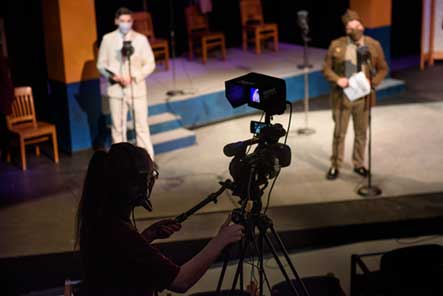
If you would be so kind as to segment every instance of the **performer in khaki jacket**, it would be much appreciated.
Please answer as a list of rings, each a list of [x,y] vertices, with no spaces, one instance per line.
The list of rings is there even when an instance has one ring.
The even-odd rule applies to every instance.
[[[146,37],[136,32],[131,29],[133,21],[132,16],[132,12],[126,8],[121,8],[116,12],[115,23],[119,29],[104,35],[100,48],[98,58],[97,67],[100,72],[108,81],[108,92],[112,125],[111,129],[112,139],[112,143],[126,142],[127,118],[128,109],[132,107],[131,85],[132,83],[132,93],[134,97],[134,106],[136,138],[137,142],[136,145],[146,149],[153,160],[154,158],[154,152],[149,130],[147,119],[148,114],[146,77],[154,71],[155,67],[155,62],[152,50]],[[134,49],[134,54],[130,57],[131,63],[131,70],[132,76],[129,75],[129,66],[128,59],[122,56],[121,50],[123,45],[123,41],[130,41]]]
[[[375,70],[375,75],[372,82],[373,88],[380,84],[388,72],[388,67],[380,43],[370,37],[363,35],[364,28],[358,14],[354,11],[348,10],[342,18],[346,31],[347,36],[342,37],[332,41],[327,53],[324,64],[323,72],[327,80],[331,82],[332,88],[330,94],[334,124],[335,123],[332,149],[331,166],[327,174],[327,179],[334,180],[338,177],[344,154],[344,146],[345,138],[350,117],[352,116],[355,136],[352,159],[354,168],[354,172],[367,178],[368,172],[364,165],[364,160],[367,136],[368,120],[368,110],[369,104],[375,104],[375,92],[371,92],[370,96],[358,99],[352,102],[347,98],[343,91],[348,85],[348,78],[357,72],[358,65],[357,50],[359,46],[367,46],[371,55],[371,63]],[[362,65],[362,70],[369,78],[369,71],[367,66]]]

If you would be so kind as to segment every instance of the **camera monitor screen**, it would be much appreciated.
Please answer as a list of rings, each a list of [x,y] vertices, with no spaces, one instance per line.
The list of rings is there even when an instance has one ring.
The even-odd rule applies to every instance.
[[[260,103],[261,101],[259,90],[260,89],[256,88],[251,87],[250,90],[250,102],[256,103]]]
[[[226,81],[225,82],[225,95],[232,107],[236,108],[245,104],[251,107],[265,111],[268,115],[283,114],[286,108],[286,87],[285,80],[278,78],[258,73],[251,72],[245,75]]]

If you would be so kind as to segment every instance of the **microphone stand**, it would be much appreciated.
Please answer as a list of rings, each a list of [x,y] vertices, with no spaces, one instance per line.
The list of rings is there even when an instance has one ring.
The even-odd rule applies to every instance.
[[[123,56],[128,59],[128,68],[129,76],[131,80],[130,84],[131,104],[131,111],[135,136],[135,145],[138,146],[137,136],[136,121],[135,108],[135,104],[133,88],[132,74],[131,63],[131,57],[134,52],[134,48],[131,43],[131,41],[124,41],[123,43],[122,52],[122,56]]]
[[[171,54],[171,59],[172,81],[172,89],[167,91],[166,94],[169,97],[171,97],[185,94],[185,92],[176,88],[176,78],[175,53],[175,29],[174,14],[174,10],[173,1],[169,0],[169,8],[170,28],[170,32]]]
[[[367,185],[361,186],[357,191],[360,196],[367,197],[373,197],[378,196],[382,194],[382,190],[377,186],[372,184],[372,110],[372,105],[371,101],[372,97],[372,93],[373,91],[375,96],[375,89],[373,86],[373,78],[375,75],[373,66],[371,62],[371,57],[369,56],[364,59],[367,66],[369,70],[369,78],[371,89],[370,95],[366,99],[366,105],[368,112],[368,181]]]
[[[310,98],[309,89],[309,69],[313,67],[309,62],[308,55],[308,49],[309,51],[308,42],[311,40],[308,36],[308,31],[307,27],[302,27],[302,38],[304,42],[303,57],[303,64],[298,65],[298,69],[303,69],[304,75],[304,103],[305,123],[305,127],[297,130],[297,133],[301,135],[311,135],[315,133],[315,129],[309,127],[309,121],[308,117],[309,109],[309,96]]]

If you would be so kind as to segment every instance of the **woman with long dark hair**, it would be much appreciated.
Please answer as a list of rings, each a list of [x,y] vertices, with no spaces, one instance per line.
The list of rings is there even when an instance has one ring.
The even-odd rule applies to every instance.
[[[235,224],[231,225],[229,219],[223,224],[217,236],[198,254],[182,266],[178,266],[149,244],[154,240],[168,237],[180,229],[181,225],[172,220],[165,220],[158,222],[139,233],[130,218],[136,205],[151,209],[149,198],[158,175],[146,150],[127,143],[113,144],[109,152],[96,151],[90,161],[84,184],[83,194],[79,204],[77,219],[77,243],[79,243],[84,273],[84,288],[90,295],[149,295],[167,289],[177,292],[185,292],[199,280],[227,245],[240,240],[243,235],[243,227]]]

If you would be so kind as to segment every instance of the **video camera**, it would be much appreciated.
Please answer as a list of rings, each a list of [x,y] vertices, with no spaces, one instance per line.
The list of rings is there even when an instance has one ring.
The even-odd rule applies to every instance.
[[[286,131],[281,124],[271,124],[272,115],[285,113],[286,105],[286,85],[283,79],[273,77],[257,73],[250,73],[225,82],[226,88],[226,97],[234,108],[247,104],[251,107],[265,111],[265,122],[252,121],[250,127],[253,138],[246,140],[228,144],[223,149],[225,155],[233,158],[229,166],[229,172],[233,178],[232,193],[243,200],[248,199],[253,201],[253,211],[261,211],[261,197],[268,184],[268,180],[275,178],[279,173],[281,168],[289,166],[291,162],[291,150],[289,146],[278,141],[286,135]],[[252,145],[257,145],[253,152],[247,153]]]

